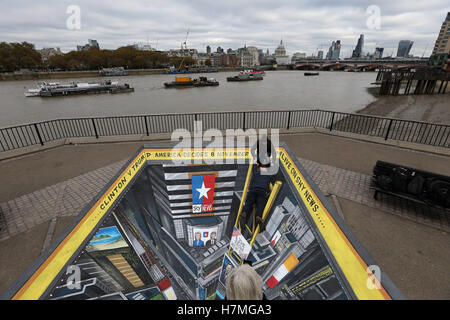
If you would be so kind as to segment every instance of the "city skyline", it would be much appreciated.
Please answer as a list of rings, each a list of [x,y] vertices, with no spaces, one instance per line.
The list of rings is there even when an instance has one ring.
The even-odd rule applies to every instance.
[[[438,0],[428,1],[425,5],[403,1],[392,3],[388,1],[343,1],[338,4],[326,1],[314,6],[302,1],[286,1],[274,4],[270,1],[261,1],[242,4],[232,1],[224,4],[199,1],[186,4],[175,1],[129,1],[125,3],[108,3],[98,0],[94,4],[84,0],[78,1],[40,1],[38,7],[28,0],[6,1],[2,3],[9,8],[8,13],[4,9],[0,15],[0,41],[13,42],[29,41],[39,49],[46,47],[59,47],[65,52],[76,50],[77,45],[85,44],[87,39],[97,39],[101,48],[112,49],[134,43],[147,43],[159,50],[178,49],[185,40],[187,30],[190,30],[187,42],[187,48],[195,48],[204,53],[208,44],[214,52],[217,47],[236,49],[247,45],[274,52],[282,38],[288,55],[298,52],[304,52],[308,55],[317,54],[318,50],[327,51],[332,41],[341,40],[341,58],[350,57],[360,35],[364,34],[364,52],[374,52],[376,47],[383,47],[385,56],[396,55],[399,40],[410,40],[415,41],[410,53],[415,56],[430,56],[441,25],[450,9],[446,2]],[[71,14],[66,11],[71,4],[80,8],[80,29],[71,30],[67,29],[67,21]],[[379,30],[376,26],[368,27],[368,19],[373,18],[374,11],[367,10],[371,6],[376,6],[380,11]]]

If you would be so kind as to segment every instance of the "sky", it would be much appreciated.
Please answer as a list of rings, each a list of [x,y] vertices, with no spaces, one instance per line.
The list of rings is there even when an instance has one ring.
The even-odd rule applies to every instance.
[[[350,56],[360,34],[365,34],[364,52],[373,52],[376,47],[385,47],[384,56],[396,55],[398,40],[414,40],[411,54],[418,56],[429,56],[434,46],[440,27],[450,9],[450,2],[446,0],[409,1],[395,0],[367,1],[363,0],[321,1],[286,0],[282,1],[266,0],[231,0],[223,1],[201,0],[180,1],[164,0],[124,0],[120,1],[102,0],[0,0],[0,41],[13,42],[29,41],[39,49],[46,47],[60,47],[63,52],[76,50],[76,46],[86,44],[88,39],[97,39],[102,49],[113,49],[134,43],[149,44],[159,50],[177,49],[185,41],[188,29],[187,46],[205,53],[207,44],[215,51],[217,47],[237,49],[246,45],[273,52],[282,39],[288,54],[305,51],[307,55],[316,54],[318,50],[323,50],[325,55],[333,40],[342,40],[341,59]]]

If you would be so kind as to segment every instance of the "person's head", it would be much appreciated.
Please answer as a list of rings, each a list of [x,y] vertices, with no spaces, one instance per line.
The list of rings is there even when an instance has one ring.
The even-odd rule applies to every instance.
[[[196,232],[195,235],[196,240],[201,240],[201,233],[200,232]]]
[[[229,274],[226,281],[226,298],[229,300],[262,300],[263,293],[262,292],[262,279],[256,272],[249,264],[245,264],[233,269]]]
[[[268,135],[263,134],[265,135],[260,136],[257,141],[257,160],[256,160],[258,167],[269,167],[270,165],[271,149],[271,143],[267,136]]]
[[[210,239],[216,239],[216,232],[211,232]]]
[[[267,135],[264,134],[262,135],[258,138],[259,146],[262,147],[267,148],[268,140],[268,139]],[[267,150],[266,148],[265,150]]]

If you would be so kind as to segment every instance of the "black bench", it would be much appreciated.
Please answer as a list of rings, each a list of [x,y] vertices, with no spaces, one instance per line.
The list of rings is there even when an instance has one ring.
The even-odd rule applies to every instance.
[[[450,211],[450,177],[422,170],[412,168],[378,160],[373,170],[373,176],[370,187],[371,189],[375,190],[374,199],[377,200],[377,196],[379,192],[395,196],[428,205],[436,208]]]

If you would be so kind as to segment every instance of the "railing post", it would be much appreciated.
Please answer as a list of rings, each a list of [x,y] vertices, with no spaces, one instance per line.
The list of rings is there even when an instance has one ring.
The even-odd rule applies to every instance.
[[[243,131],[247,130],[246,129],[245,122],[245,117],[246,113],[244,111],[243,113]]]
[[[332,117],[330,125],[330,131],[332,131],[333,124],[335,115],[335,112],[333,112],[332,115]]]
[[[290,125],[291,111],[290,112],[289,110],[288,115],[287,130],[291,129],[290,128]]]
[[[91,118],[95,134],[97,140],[99,138],[95,123],[94,118]]]
[[[34,125],[36,131],[41,145],[43,146],[44,144],[41,136],[36,123]]]
[[[148,125],[147,116],[144,116],[145,123],[146,131],[147,136],[149,136],[149,130]]]
[[[388,138],[388,137],[390,130],[393,120],[394,119],[390,119],[390,121],[387,131],[385,138],[386,141]]]

